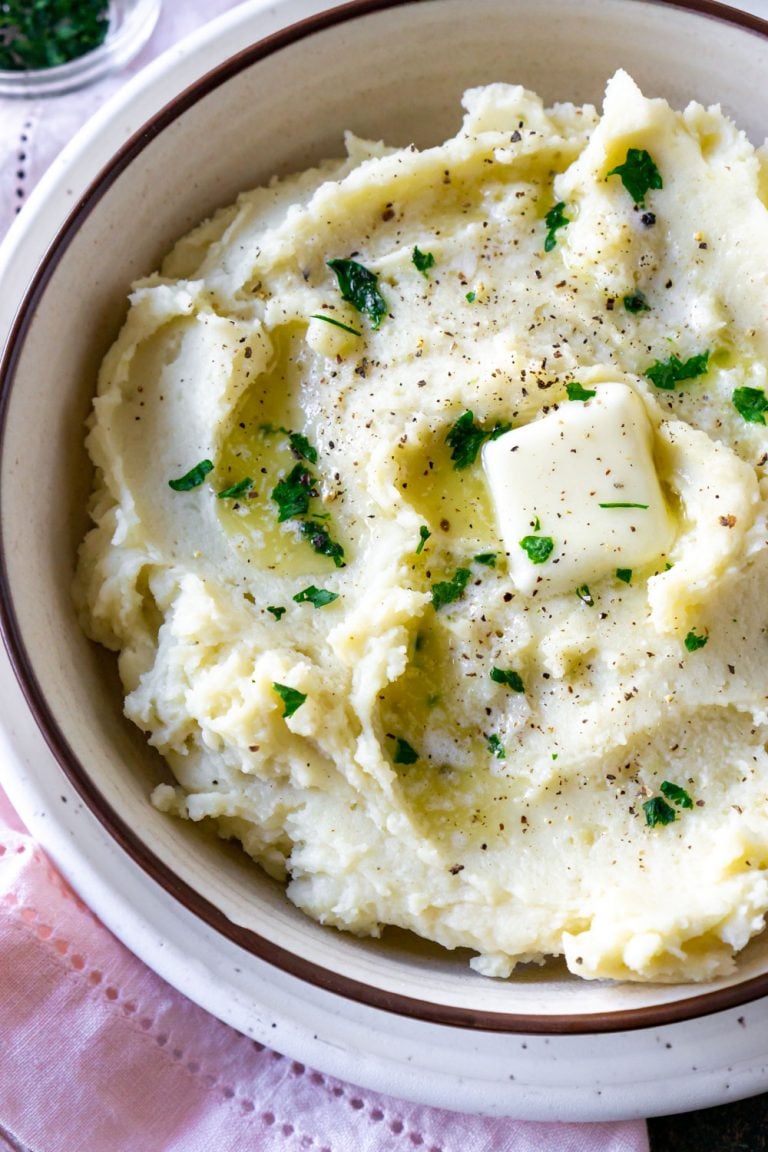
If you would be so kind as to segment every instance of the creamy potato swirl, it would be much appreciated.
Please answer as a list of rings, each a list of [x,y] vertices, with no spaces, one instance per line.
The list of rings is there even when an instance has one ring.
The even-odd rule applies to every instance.
[[[698,980],[728,972],[768,908],[766,530],[768,247],[765,157],[716,109],[671,110],[620,73],[609,83],[602,113],[565,104],[547,110],[534,94],[504,83],[467,92],[461,131],[441,147],[397,150],[348,136],[346,158],[245,194],[178,243],[158,272],[134,286],[125,326],[103,365],[87,443],[96,468],[91,530],[82,547],[75,593],[88,634],[118,653],[128,715],[167,759],[176,782],[157,787],[153,802],[171,814],[214,823],[274,876],[286,879],[288,897],[318,921],[364,935],[398,924],[451,948],[469,947],[477,972],[507,977],[517,964],[562,954],[572,972],[587,978]],[[516,541],[504,543],[504,517],[517,498],[493,488],[482,454],[533,424],[537,436],[619,385],[640,414],[668,531],[638,566],[601,553],[601,538],[590,538],[596,569],[569,585],[561,517],[548,493],[519,489],[534,510],[525,549],[537,577],[525,589],[513,576]],[[580,464],[555,469],[569,514],[586,500]],[[650,510],[625,493],[599,501],[631,531]]]

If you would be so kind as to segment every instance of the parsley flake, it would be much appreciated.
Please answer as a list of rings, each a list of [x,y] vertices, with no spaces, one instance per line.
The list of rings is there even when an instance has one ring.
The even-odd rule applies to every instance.
[[[554,542],[552,537],[528,535],[519,541],[519,545],[526,553],[533,564],[541,564],[547,561],[554,549]]]
[[[473,464],[482,445],[487,440],[493,440],[510,430],[511,424],[496,423],[490,430],[474,423],[474,414],[470,411],[465,411],[450,429],[446,437],[446,441],[451,450],[451,459],[456,470],[462,470]]]
[[[474,561],[480,564],[488,567],[495,568],[497,557],[497,553],[493,552],[489,552],[487,553],[482,553],[478,554],[473,557]]]
[[[693,802],[688,792],[680,786],[665,780],[660,786],[660,790],[667,799],[682,808],[689,809],[693,808]]]
[[[626,311],[635,314],[645,311],[650,311],[650,307],[643,292],[637,292],[623,297],[623,301]]]
[[[214,465],[209,459],[204,459],[197,464],[184,475],[182,477],[169,481],[169,486],[175,491],[184,492],[192,490],[200,486],[203,482],[205,478],[213,469]]]
[[[217,499],[235,499],[245,495],[251,489],[253,482],[250,477],[247,477],[231,486],[217,493]]]
[[[559,202],[552,207],[545,215],[545,223],[548,230],[544,242],[544,251],[549,252],[556,246],[557,240],[556,234],[558,230],[566,226],[571,220],[564,214],[565,206],[565,202]]]
[[[648,509],[649,505],[644,503],[624,502],[599,502],[599,507],[606,509]]]
[[[466,294],[465,298],[468,303],[474,303],[476,299],[476,292],[473,290],[469,290]]]
[[[493,667],[490,673],[490,679],[495,682],[506,686],[516,693],[524,693],[525,689],[522,679],[516,671],[512,670],[503,670],[497,667]]]
[[[282,617],[286,612],[286,608],[281,606],[268,606],[265,610],[274,616],[275,620],[279,622]]]
[[[684,642],[685,647],[688,652],[694,652],[704,647],[708,641],[708,635],[698,635],[693,628],[686,636]]]
[[[650,190],[657,190],[663,187],[662,177],[650,154],[644,149],[629,148],[624,163],[617,166],[607,173],[606,179],[613,175],[618,175],[626,189],[636,204],[643,206],[646,193]]]
[[[497,735],[493,734],[487,738],[487,743],[489,751],[498,759],[506,759],[506,753],[503,745],[500,739]]]
[[[393,760],[394,764],[406,765],[410,765],[417,762],[419,758],[419,753],[404,739],[399,737],[395,737],[396,745]]]
[[[582,584],[575,589],[575,593],[582,602],[589,606],[594,606],[595,602],[593,597],[587,584]]]
[[[318,554],[328,556],[337,568],[345,567],[344,549],[341,544],[333,540],[328,529],[323,525],[311,519],[300,523],[301,534],[305,537],[312,548]]]
[[[419,246],[415,246],[412,253],[412,261],[417,270],[423,274],[427,279],[429,275],[429,271],[435,264],[435,260],[434,255],[430,252],[425,253],[420,251]]]
[[[317,451],[304,434],[293,432],[288,432],[290,447],[293,454],[299,458],[305,459],[312,464],[316,464],[318,459],[318,455]]]
[[[273,681],[272,688],[282,700],[284,704],[283,718],[290,718],[297,710],[307,700],[307,694],[303,693],[296,689]]]
[[[431,586],[433,608],[438,610],[445,605],[458,600],[462,597],[471,576],[471,570],[459,567],[450,581],[435,582]]]
[[[633,569],[626,569],[620,568],[616,570],[616,578],[627,584],[631,583],[633,573]]]
[[[369,315],[374,330],[378,329],[383,318],[387,313],[387,303],[378,289],[378,276],[356,261],[347,259],[334,259],[326,262],[336,276],[341,294],[343,300],[351,304],[360,312]]]
[[[741,387],[734,390],[732,397],[732,403],[741,416],[748,422],[765,425],[764,413],[768,410],[768,400],[764,390],[750,387]]]
[[[570,382],[565,385],[569,401],[587,401],[596,396],[596,390],[585,389],[579,382]]]
[[[420,538],[419,543],[415,550],[415,554],[418,555],[422,552],[426,542],[432,535],[431,531],[424,525],[422,525],[419,530]]]
[[[667,825],[673,823],[676,819],[676,812],[667,802],[663,797],[656,796],[643,803],[642,807],[645,814],[646,824],[652,828],[658,825]]]
[[[643,372],[657,388],[664,390],[673,390],[676,384],[705,374],[708,370],[709,350],[703,353],[690,357],[684,363],[674,354],[664,361],[656,361]]]
[[[295,465],[288,475],[280,479],[271,493],[271,498],[277,503],[279,511],[278,523],[308,513],[310,497],[316,494],[315,486],[316,478],[300,463]]]
[[[339,594],[325,589],[320,589],[312,584],[292,597],[295,603],[300,603],[309,602],[316,608],[320,608],[331,603],[339,598]]]

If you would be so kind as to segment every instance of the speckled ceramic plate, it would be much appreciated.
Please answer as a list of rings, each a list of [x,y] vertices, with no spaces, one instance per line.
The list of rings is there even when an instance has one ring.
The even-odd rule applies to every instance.
[[[482,980],[468,971],[465,960],[394,932],[382,942],[355,940],[309,922],[238,852],[152,810],[146,796],[160,769],[140,735],[122,720],[114,660],[80,636],[68,593],[89,481],[81,433],[98,364],[120,325],[127,283],[154,266],[175,237],[245,187],[339,151],[342,127],[397,142],[429,143],[455,131],[459,96],[464,87],[493,79],[520,80],[549,99],[599,100],[605,79],[619,64],[673,103],[719,100],[757,140],[765,135],[764,100],[756,100],[768,71],[768,38],[758,20],[707,4],[689,7],[636,0],[540,0],[533,6],[506,0],[365,0],[325,13],[308,0],[287,0],[280,7],[247,2],[144,72],[84,130],[52,168],[16,223],[0,255],[0,331],[8,336],[0,367],[2,572],[0,608],[8,655],[0,669],[9,791],[28,823],[84,898],[127,945],[176,986],[220,1017],[291,1055],[366,1086],[450,1107],[535,1118],[582,1119],[676,1111],[765,1089],[768,941],[759,939],[744,952],[736,978],[701,987],[588,984],[553,966],[507,982]]]

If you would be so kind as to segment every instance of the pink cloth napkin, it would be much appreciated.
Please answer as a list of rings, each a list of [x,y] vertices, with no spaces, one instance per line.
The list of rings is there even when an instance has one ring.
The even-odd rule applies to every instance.
[[[557,1125],[484,1119],[410,1104],[360,1089],[325,1076],[243,1037],[184,998],[132,956],[82,904],[29,835],[0,789],[0,1151],[26,1152],[315,1152],[648,1152],[646,1128],[643,1122]],[[125,75],[53,100],[14,101],[0,98],[0,238],[43,171],[75,131],[125,79]],[[152,40],[129,71],[133,71],[206,20],[234,6],[235,0],[167,2]]]
[[[233,1031],[175,991],[126,950],[79,900],[28,834],[0,789],[0,1149],[15,1152],[253,1152],[648,1152],[645,1123],[551,1124],[481,1118],[408,1103],[354,1087],[291,1060]]]

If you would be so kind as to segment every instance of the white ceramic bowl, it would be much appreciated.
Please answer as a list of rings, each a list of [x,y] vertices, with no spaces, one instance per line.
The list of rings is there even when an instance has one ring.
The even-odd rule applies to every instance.
[[[522,82],[550,100],[600,101],[605,80],[619,65],[628,69],[644,89],[682,107],[689,99],[721,104],[758,143],[768,125],[763,92],[768,71],[768,26],[710,3],[686,7],[643,0],[537,0],[536,4],[499,0],[360,0],[268,35],[273,17],[260,2],[248,4],[140,77],[59,161],[8,241],[0,271],[7,340],[0,365],[2,444],[0,484],[2,539],[1,616],[6,648],[29,707],[56,763],[31,767],[29,724],[20,720],[14,746],[28,790],[50,802],[57,774],[65,795],[77,794],[114,850],[107,884],[94,877],[94,859],[73,867],[59,818],[35,824],[52,848],[104,917],[166,975],[221,1015],[245,1027],[232,996],[224,1006],[181,971],[157,962],[158,939],[137,941],[109,906],[109,892],[143,891],[148,909],[155,900],[181,918],[191,936],[191,959],[248,957],[304,986],[331,992],[338,1013],[366,1011],[464,1031],[467,1039],[509,1033],[569,1035],[655,1028],[754,1001],[768,992],[768,938],[756,940],[742,955],[736,977],[702,987],[593,984],[577,981],[556,963],[501,983],[472,975],[465,955],[454,955],[394,931],[379,941],[358,940],[308,921],[243,855],[193,826],[158,814],[147,801],[162,768],[139,732],[123,719],[114,657],[83,639],[69,598],[75,552],[84,532],[90,474],[83,448],[83,430],[99,362],[120,328],[129,282],[152,270],[177,237],[243,189],[340,152],[343,128],[398,144],[436,142],[456,131],[462,90],[495,79]],[[319,5],[289,0],[285,11],[294,18]],[[33,822],[35,802],[24,809]]]

